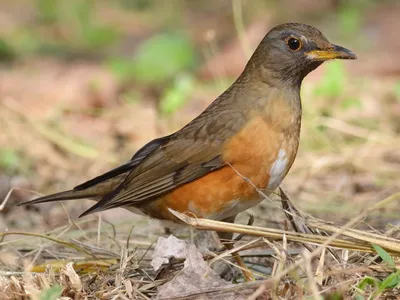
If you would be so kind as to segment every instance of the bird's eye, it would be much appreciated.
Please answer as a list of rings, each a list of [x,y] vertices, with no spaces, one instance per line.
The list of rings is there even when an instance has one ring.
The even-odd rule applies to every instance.
[[[291,38],[287,39],[287,43],[288,47],[293,51],[296,51],[300,49],[302,45],[301,46],[301,42],[300,40],[296,38],[290,37]]]

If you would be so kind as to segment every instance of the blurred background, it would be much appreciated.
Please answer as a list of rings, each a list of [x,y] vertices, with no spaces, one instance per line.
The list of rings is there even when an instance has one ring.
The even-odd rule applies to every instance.
[[[359,60],[326,63],[303,81],[302,94],[304,112],[300,151],[296,161],[283,185],[295,203],[314,216],[340,223],[358,214],[360,210],[400,190],[400,38],[400,1],[285,0],[281,1],[254,0],[250,1],[174,0],[169,1],[137,0],[1,0],[0,5],[0,200],[4,198],[11,188],[23,188],[14,191],[0,212],[0,229],[42,231],[76,221],[77,216],[93,202],[86,201],[46,204],[30,207],[15,207],[18,203],[42,194],[68,189],[128,160],[136,150],[150,140],[177,130],[197,115],[234,81],[240,73],[252,52],[270,28],[284,22],[303,22],[316,26],[333,42],[353,50]],[[103,221],[118,224],[136,225],[133,232],[147,238],[164,232],[161,226],[120,209],[102,213]],[[258,225],[283,227],[284,218],[278,201],[265,202],[251,210]],[[398,225],[399,205],[393,204],[365,221],[375,228],[383,228],[389,222]],[[98,214],[79,221],[80,226],[97,225]],[[247,222],[244,213],[240,222]]]

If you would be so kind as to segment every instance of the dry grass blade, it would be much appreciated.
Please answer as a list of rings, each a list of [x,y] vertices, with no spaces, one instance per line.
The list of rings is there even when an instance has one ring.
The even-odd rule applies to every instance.
[[[198,229],[247,234],[252,236],[267,237],[276,240],[281,240],[284,234],[285,234],[288,241],[315,244],[321,244],[326,243],[329,239],[329,246],[334,247],[351,250],[365,252],[375,252],[372,244],[378,245],[384,248],[390,253],[395,256],[400,256],[400,240],[379,235],[367,232],[363,232],[343,227],[337,227],[321,220],[315,221],[316,219],[305,220],[307,225],[312,228],[330,231],[336,234],[346,236],[354,240],[346,240],[324,236],[301,233],[295,233],[277,229],[266,228],[243,225],[203,219],[196,219],[170,209],[171,213],[184,222]],[[359,220],[373,211],[382,207],[396,200],[400,199],[400,193],[397,193],[379,202],[359,215],[351,221]]]
[[[249,299],[255,300],[259,296],[261,295],[270,283],[270,281],[274,282],[278,282],[282,277],[298,268],[303,265],[311,262],[311,260],[321,254],[327,246],[331,245],[335,240],[340,235],[349,228],[355,225],[369,213],[386,205],[393,201],[399,199],[400,193],[396,193],[380,201],[372,207],[365,210],[360,214],[356,217],[352,219],[340,228],[339,232],[336,232],[325,241],[322,245],[317,248],[310,254],[290,266],[278,274],[277,274],[271,279],[265,281],[253,294]],[[393,254],[397,255],[400,253],[396,252]]]
[[[195,293],[191,295],[187,296],[178,297],[170,298],[162,298],[162,300],[187,300],[204,299],[208,299],[207,296],[211,299],[224,299],[225,295],[234,292],[242,292],[245,290],[253,290],[262,284],[264,282],[257,281],[250,282],[234,285],[230,285],[226,287],[210,288],[209,290],[198,293]],[[272,286],[272,281],[271,284],[268,286]],[[215,298],[218,296],[220,298]]]
[[[71,238],[72,243],[81,247],[81,249],[86,249],[90,250],[90,253],[95,254],[93,253],[102,254],[111,257],[117,258],[121,257],[118,254],[108,250],[98,247],[86,244],[75,239]]]
[[[173,214],[187,224],[198,229],[226,232],[240,233],[252,236],[265,237],[274,240],[282,240],[283,235],[285,235],[288,241],[321,245],[330,238],[329,237],[302,233],[296,233],[277,229],[256,227],[238,224],[233,224],[224,222],[208,220],[209,219],[196,219],[180,213],[170,210]],[[356,251],[367,252],[375,252],[371,245],[353,242],[339,239],[335,239],[328,244],[332,247],[342,248]]]
[[[73,243],[70,243],[53,237],[42,234],[37,233],[23,232],[14,231],[11,231],[7,232],[0,232],[0,236],[1,238],[8,235],[20,235],[34,237],[50,240],[51,241],[69,248],[71,248],[77,251],[88,255],[98,260],[100,260],[97,256],[82,248]]]
[[[98,158],[99,154],[98,150],[94,148],[79,142],[72,138],[42,123],[33,120],[28,116],[22,112],[15,100],[7,98],[2,101],[2,106],[8,110],[10,114],[15,114],[22,122],[27,124],[31,128],[41,135],[43,138],[65,150],[67,152],[73,153],[77,155],[85,158],[92,159]],[[115,158],[109,157],[103,157],[111,162],[115,162]]]
[[[225,251],[219,255],[215,256],[209,263],[209,267],[210,266],[219,260],[225,259],[224,258],[229,255],[232,255],[235,260],[236,260],[237,264],[233,264],[227,261],[226,262],[241,270],[247,278],[248,281],[255,281],[254,277],[252,273],[247,267],[241,259],[238,253],[239,251],[252,245],[257,244],[260,240],[261,239],[257,239],[249,242],[241,246],[235,247],[234,248],[232,244],[230,249],[227,246],[227,251]],[[257,274],[261,276],[263,275],[261,274]]]
[[[399,245],[400,240],[393,238],[387,237],[383,235],[380,235],[369,232],[362,231],[354,229],[348,229],[341,233],[341,234],[358,240],[373,244],[376,244],[391,251],[400,252],[400,243]],[[339,232],[341,228],[331,225],[332,224],[321,223],[321,221],[315,220],[310,220],[308,224],[314,228],[323,230],[331,232]]]
[[[374,132],[364,128],[349,124],[341,120],[333,118],[325,117],[321,117],[318,123],[325,126],[342,132],[347,134],[366,139],[369,139],[381,143],[385,144],[390,145],[396,144],[397,140],[391,136],[384,134],[381,132]]]
[[[259,239],[255,239],[257,240],[253,240],[241,246],[230,249],[226,251],[225,251],[219,255],[218,255],[212,259],[209,263],[210,266],[217,261],[226,257],[230,255],[235,252],[241,251],[243,249],[247,248],[247,247],[256,243],[260,241]]]
[[[279,192],[283,209],[286,217],[291,224],[293,229],[297,232],[306,233],[329,236],[326,232],[322,232],[318,229],[316,230],[309,227],[306,220],[312,219],[313,217],[309,215],[304,213],[300,208],[291,201],[282,187],[279,187]],[[340,259],[337,254],[337,253],[328,248],[329,253],[330,252],[338,263]],[[302,245],[312,253],[312,248],[306,244]]]

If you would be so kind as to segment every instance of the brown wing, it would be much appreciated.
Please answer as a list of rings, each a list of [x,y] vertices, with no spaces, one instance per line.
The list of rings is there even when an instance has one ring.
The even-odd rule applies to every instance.
[[[96,177],[77,186],[72,189],[76,191],[81,190],[85,190],[89,188],[109,180],[113,180],[117,176],[123,174],[128,173],[138,166],[142,160],[148,156],[160,146],[171,138],[171,135],[155,139],[145,145],[137,151],[130,161],[101,175]]]
[[[134,155],[130,161],[103,174],[75,187],[71,190],[61,192],[41,197],[20,204],[18,205],[33,204],[56,201],[80,199],[86,198],[96,200],[101,200],[104,196],[113,192],[126,178],[135,167],[144,159],[163,144],[170,139],[170,135],[153,140],[144,146]]]
[[[112,192],[106,196],[83,214],[84,215],[116,207],[133,206],[143,201],[147,201],[172,190],[177,187],[203,176],[223,166],[225,162],[221,158],[225,142],[241,128],[244,123],[243,114],[225,111],[217,115],[211,116],[206,114],[201,115],[175,134],[171,136],[169,140],[153,151],[135,167],[122,183]]]

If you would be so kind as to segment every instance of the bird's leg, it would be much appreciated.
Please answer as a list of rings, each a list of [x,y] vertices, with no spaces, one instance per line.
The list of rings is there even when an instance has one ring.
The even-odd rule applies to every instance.
[[[191,225],[189,228],[189,232],[190,240],[191,244],[195,244],[195,236],[194,229]]]
[[[247,282],[248,281],[253,281],[255,280],[253,275],[244,262],[240,256],[238,252],[234,252],[233,251],[232,256],[238,265],[242,268],[242,272]],[[222,243],[222,240],[226,240],[231,241],[233,236],[233,233],[229,232],[218,232],[218,235]],[[235,216],[228,218],[221,221],[232,223],[234,223],[236,216]],[[234,248],[234,244],[230,242],[224,244],[227,249],[230,250]]]

